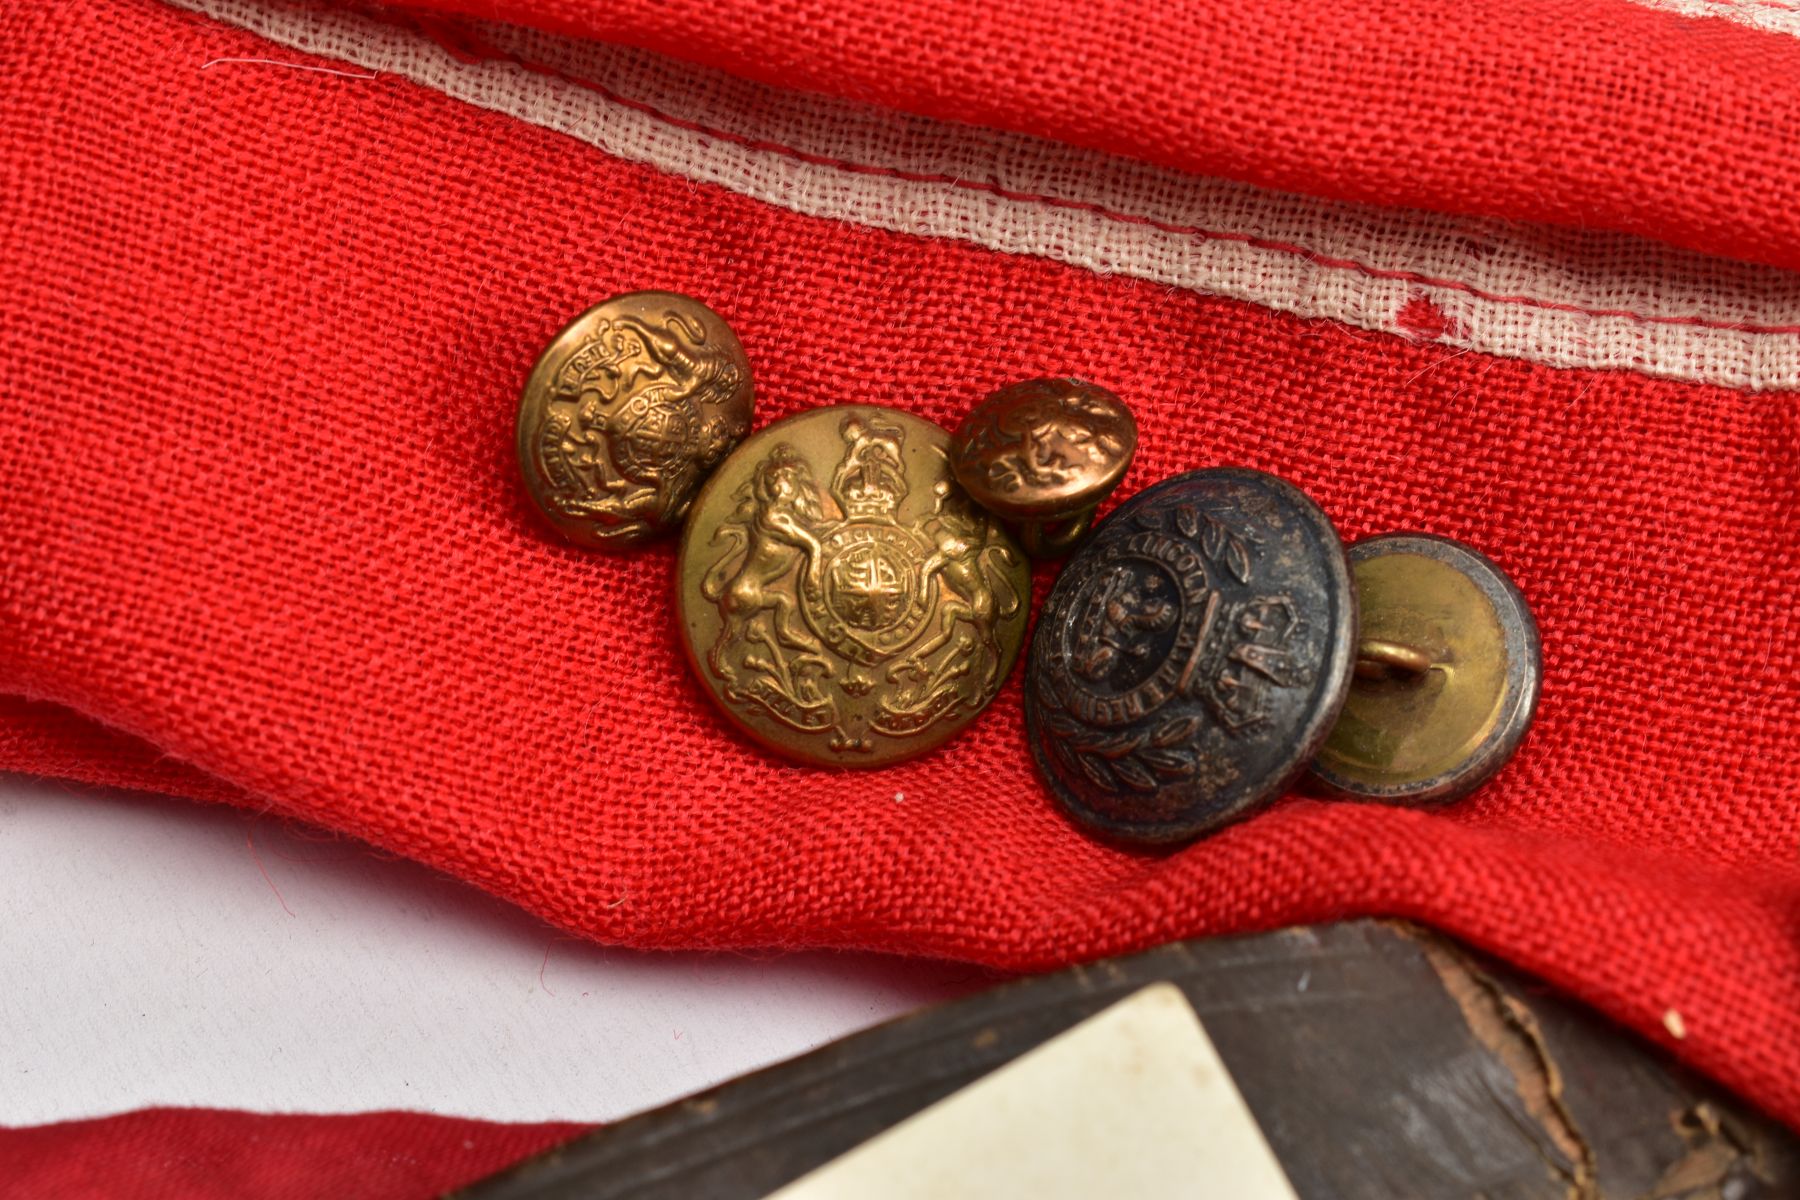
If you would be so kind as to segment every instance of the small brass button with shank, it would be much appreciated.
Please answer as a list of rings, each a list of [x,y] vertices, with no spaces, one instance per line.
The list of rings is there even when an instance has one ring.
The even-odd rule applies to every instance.
[[[1519,589],[1493,561],[1459,542],[1423,534],[1387,534],[1359,541],[1348,549],[1362,608],[1357,667],[1342,714],[1314,764],[1313,773],[1329,792],[1343,797],[1419,805],[1447,803],[1473,791],[1500,769],[1521,743],[1533,719],[1540,687],[1541,651],[1536,623]]]
[[[545,520],[566,538],[585,547],[609,549],[635,546],[678,527],[703,480],[748,431],[754,401],[750,365],[740,341],[723,319],[699,301],[672,292],[644,291],[615,296],[575,318],[542,352],[524,388],[517,423],[518,457],[526,489]]]
[[[704,485],[684,531],[678,569],[679,626],[690,664],[712,699],[739,729],[764,746],[799,763],[871,768],[918,756],[940,745],[971,721],[993,699],[1020,652],[1028,617],[1029,575],[1025,556],[999,522],[970,499],[949,472],[949,433],[927,420],[880,406],[850,405],[815,409],[778,421],[745,441]]]
[[[1357,604],[1342,544],[1329,519],[1302,491],[1283,480],[1246,468],[1214,468],[1174,476],[1131,498],[1107,517],[1063,569],[1044,605],[1032,643],[1025,688],[1026,724],[1036,762],[1056,798],[1077,821],[1113,839],[1153,843],[1190,839],[1262,809],[1302,774],[1338,716],[1352,673]]]
[[[1015,525],[1022,545],[1032,557],[1058,557],[1069,552],[1089,530],[1095,508],[1123,479],[1137,447],[1136,419],[1115,394],[1097,385],[1066,377],[1025,380],[999,389],[974,408],[958,429],[952,448],[952,465],[959,482],[979,504]]]

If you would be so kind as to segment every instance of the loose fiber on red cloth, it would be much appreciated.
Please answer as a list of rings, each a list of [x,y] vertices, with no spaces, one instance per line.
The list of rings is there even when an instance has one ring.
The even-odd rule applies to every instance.
[[[639,947],[852,947],[1038,969],[1189,937],[1378,913],[1426,921],[1539,974],[1800,1127],[1800,275],[1800,15],[1785,6],[1606,0],[1246,5],[936,0],[864,8],[809,0],[490,0],[371,6],[274,0],[61,0],[0,13],[0,405],[0,768],[263,807],[351,834],[474,882],[578,934]],[[989,712],[941,753],[872,774],[791,768],[734,736],[687,673],[671,622],[673,549],[598,556],[547,536],[515,483],[515,398],[537,351],[568,317],[610,293],[652,286],[702,296],[738,329],[756,368],[760,423],[827,402],[890,403],[946,424],[1001,382],[1052,372],[1104,381],[1138,409],[1143,445],[1124,494],[1186,467],[1238,462],[1306,487],[1349,537],[1412,528],[1469,540],[1502,563],[1536,605],[1547,668],[1539,725],[1514,763],[1480,795],[1437,813],[1294,799],[1192,847],[1146,855],[1095,844],[1060,816],[1030,766],[1015,677]]]

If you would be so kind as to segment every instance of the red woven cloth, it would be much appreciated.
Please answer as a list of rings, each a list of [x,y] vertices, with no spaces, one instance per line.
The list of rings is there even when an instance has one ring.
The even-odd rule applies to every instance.
[[[90,1196],[122,1200],[156,1197],[256,1197],[265,1200],[364,1200],[425,1200],[468,1185],[582,1131],[581,1126],[552,1124],[511,1126],[401,1112],[382,1112],[353,1115],[268,1115],[206,1109],[149,1109],[112,1117],[0,1132],[0,1156],[7,1195],[43,1200]]]
[[[0,14],[0,229],[0,768],[274,808],[462,876],[576,933],[641,947],[839,946],[1038,969],[1182,938],[1374,913],[1417,918],[1500,955],[1587,1001],[1800,1127],[1800,667],[1800,414],[1792,391],[1743,392],[1641,370],[1572,369],[1434,344],[1453,324],[1425,303],[1415,341],[1046,258],[808,214],[658,169],[389,72],[354,77],[217,60],[258,59],[349,69],[157,0],[64,0]],[[1298,800],[1174,853],[1134,854],[1091,842],[1060,816],[1030,766],[1015,678],[987,714],[939,754],[871,774],[784,766],[732,734],[686,671],[671,623],[672,548],[608,557],[560,545],[534,522],[511,459],[516,394],[537,351],[568,316],[610,293],[645,286],[700,295],[738,329],[756,367],[760,423],[825,402],[889,402],[947,424],[999,383],[1053,371],[1103,380],[1137,407],[1143,444],[1125,493],[1186,467],[1235,462],[1277,472],[1311,491],[1349,537],[1404,527],[1464,538],[1502,562],[1536,606],[1547,674],[1538,727],[1512,766],[1474,799],[1434,814]],[[648,45],[750,74],[1324,195],[1622,230],[1738,258],[1800,266],[1800,40],[1608,1],[1453,5],[1304,6],[1306,20],[1193,2],[1153,29],[1099,5],[1065,30],[1059,2],[911,3],[879,28],[838,5],[739,0],[702,6],[517,0],[465,9]],[[1333,72],[1330,104],[1305,82]]]

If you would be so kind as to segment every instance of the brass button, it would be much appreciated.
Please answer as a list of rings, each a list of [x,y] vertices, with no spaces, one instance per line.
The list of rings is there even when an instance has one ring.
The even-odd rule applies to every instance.
[[[1096,506],[1113,491],[1127,471],[1137,444],[1136,420],[1117,396],[1100,386],[1073,379],[1033,379],[1001,388],[973,409],[957,431],[951,459],[957,479],[977,502],[1017,526],[1021,543],[1034,558],[1066,554],[1088,530]]]
[[[679,525],[702,481],[747,433],[754,401],[750,366],[740,341],[723,319],[699,301],[675,293],[650,291],[615,296],[584,313],[558,334],[538,359],[523,392],[517,426],[518,454],[526,488],[548,523],[570,540],[588,547],[613,548],[637,545]]]
[[[1362,610],[1357,670],[1344,710],[1314,765],[1315,774],[1332,792],[1351,797],[1421,805],[1447,802],[1467,794],[1491,777],[1512,756],[1533,720],[1540,686],[1541,650],[1535,621],[1520,591],[1494,562],[1463,544],[1430,535],[1389,534],[1360,541],[1348,549]]]
[[[805,764],[870,767],[914,757],[938,746],[971,721],[994,697],[1019,653],[1028,616],[1029,582],[1026,560],[1010,536],[953,481],[948,468],[949,435],[934,423],[871,405],[818,408],[777,422],[744,442],[703,488],[683,536],[678,573],[679,622],[690,663],[714,700],[739,728],[766,747]]]
[[[1303,492],[1283,480],[1249,469],[1219,468],[1177,475],[1133,497],[1102,522],[1060,574],[1043,608],[1033,640],[1025,687],[1025,714],[1034,757],[1057,799],[1078,821],[1115,838],[1158,843],[1195,837],[1268,804],[1305,768],[1336,719],[1349,684],[1356,630],[1356,602],[1343,548],[1329,519]]]

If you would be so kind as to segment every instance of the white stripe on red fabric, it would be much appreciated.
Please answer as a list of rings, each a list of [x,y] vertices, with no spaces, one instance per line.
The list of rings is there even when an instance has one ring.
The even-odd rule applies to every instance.
[[[1628,369],[1667,378],[1751,389],[1800,389],[1800,274],[1697,255],[1631,237],[1330,202],[1185,174],[1026,136],[963,126],[752,83],[636,50],[492,25],[457,27],[454,49],[417,30],[287,0],[167,0],[293,49],[386,74],[581,140],[609,153],[805,214],[910,234],[960,239],[1001,252],[1042,256],[1101,273],[1116,273],[1407,338],[1564,367]]]
[[[1721,19],[1783,35],[1800,37],[1800,5],[1784,0],[1629,0],[1642,6],[1670,12],[1685,17]]]

